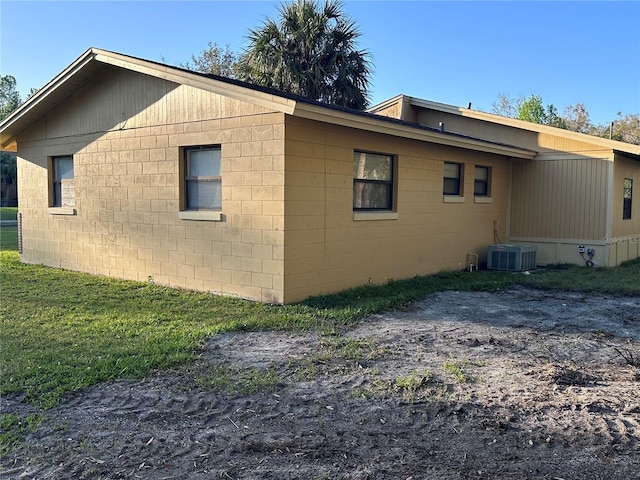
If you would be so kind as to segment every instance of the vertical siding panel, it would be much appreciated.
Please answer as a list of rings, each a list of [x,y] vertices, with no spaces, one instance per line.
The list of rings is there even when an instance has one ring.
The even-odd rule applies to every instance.
[[[552,213],[552,218],[550,222],[550,228],[551,232],[556,232],[560,230],[561,226],[561,220],[563,211],[562,204],[562,189],[559,180],[559,169],[560,165],[556,162],[548,162],[549,166],[549,170],[548,174],[551,182],[550,203],[549,208]]]
[[[578,213],[575,208],[575,206],[579,201],[580,192],[577,186],[577,175],[579,174],[578,167],[575,161],[568,161],[569,165],[569,173],[568,182],[571,193],[570,200],[567,205],[567,207],[571,217],[570,227],[565,238],[576,238],[579,221],[578,217]]]
[[[568,211],[568,207],[570,192],[568,187],[566,184],[566,180],[568,173],[568,167],[567,162],[558,162],[557,171],[559,176],[560,192],[560,202],[557,207],[560,212],[560,224],[557,231],[559,235],[565,235],[570,218],[570,214]]]

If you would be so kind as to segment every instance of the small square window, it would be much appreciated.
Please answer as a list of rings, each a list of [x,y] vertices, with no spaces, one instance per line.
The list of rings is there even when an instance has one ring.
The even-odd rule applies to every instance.
[[[184,177],[184,183],[183,210],[220,210],[222,206],[221,148],[217,146],[204,146],[200,147],[190,147],[184,149],[184,163],[183,167]]]
[[[462,196],[463,165],[457,163],[445,162],[444,165],[443,190],[443,195],[454,196]]]
[[[490,167],[480,166],[475,166],[474,189],[474,196],[479,197],[490,197],[490,177],[491,171]]]
[[[55,207],[66,207],[75,205],[74,169],[74,164],[72,156],[51,157],[51,193],[50,206]]]
[[[384,154],[370,153],[354,151],[353,176],[353,209],[358,211],[369,210],[392,210],[393,206],[393,189],[394,173],[393,156]]]
[[[623,219],[632,219],[632,196],[633,180],[625,177],[623,187]]]

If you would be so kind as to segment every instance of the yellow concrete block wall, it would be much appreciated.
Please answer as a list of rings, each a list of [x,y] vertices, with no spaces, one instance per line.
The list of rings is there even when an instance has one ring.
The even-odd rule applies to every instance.
[[[311,294],[327,293],[371,282],[377,283],[445,270],[466,268],[466,252],[475,252],[486,256],[486,247],[494,242],[494,220],[498,225],[499,233],[504,239],[507,207],[508,161],[505,157],[440,146],[295,118],[288,117],[286,126],[285,249],[285,297],[287,302],[297,301]],[[353,150],[392,154],[397,162],[397,178],[394,186],[397,190],[396,218],[379,220],[356,220],[353,211]],[[445,203],[442,192],[444,160],[465,164],[464,185],[465,197],[462,203]],[[485,203],[475,203],[473,194],[475,165],[492,167],[491,200]]]
[[[20,188],[26,200],[20,204],[25,242],[21,260],[92,273],[249,298],[262,301],[283,302],[283,260],[277,253],[282,245],[284,178],[284,117],[211,94],[196,94],[214,105],[216,111],[234,112],[238,117],[190,121],[176,105],[195,94],[193,88],[164,88],[169,94],[159,99],[166,107],[139,105],[136,116],[125,127],[96,134],[73,135],[73,128],[84,129],[81,117],[90,117],[92,113],[82,106],[82,99],[95,108],[95,92],[79,91],[71,109],[65,113],[63,107],[54,110],[43,122],[60,122],[53,130],[66,136],[48,139],[44,129],[33,127],[18,138]],[[223,196],[221,222],[179,219],[179,167],[181,147],[221,144]],[[74,155],[75,214],[56,215],[49,208],[49,187],[48,158],[59,155]],[[145,83],[127,74],[125,79],[139,89],[145,89]],[[104,88],[117,94],[124,94],[107,81]],[[150,80],[153,87],[159,80]]]

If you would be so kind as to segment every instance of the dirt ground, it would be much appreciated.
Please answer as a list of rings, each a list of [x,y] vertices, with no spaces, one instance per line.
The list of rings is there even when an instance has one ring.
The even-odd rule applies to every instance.
[[[25,439],[25,448],[2,458],[1,479],[134,479],[553,479],[557,480],[590,479],[623,480],[640,479],[640,297],[619,298],[571,293],[530,291],[520,288],[498,293],[441,292],[428,297],[405,310],[367,317],[353,329],[332,335],[279,332],[226,333],[208,341],[197,364],[139,381],[117,381],[68,396],[60,405],[45,412],[45,421]],[[2,412],[28,415],[34,411],[18,397],[2,398]]]

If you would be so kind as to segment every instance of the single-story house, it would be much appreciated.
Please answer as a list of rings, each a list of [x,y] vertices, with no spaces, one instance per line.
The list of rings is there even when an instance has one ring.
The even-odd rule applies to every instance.
[[[18,152],[21,261],[274,303],[288,303],[354,286],[467,267],[471,254],[477,254],[481,264],[486,263],[488,245],[500,243],[536,245],[538,263],[583,262],[578,245],[592,249],[594,261],[606,267],[639,256],[640,215],[633,206],[633,183],[640,184],[640,147],[403,96],[397,97],[364,112],[335,107],[293,95],[213,75],[202,74],[91,47],[0,124],[0,147]]]

